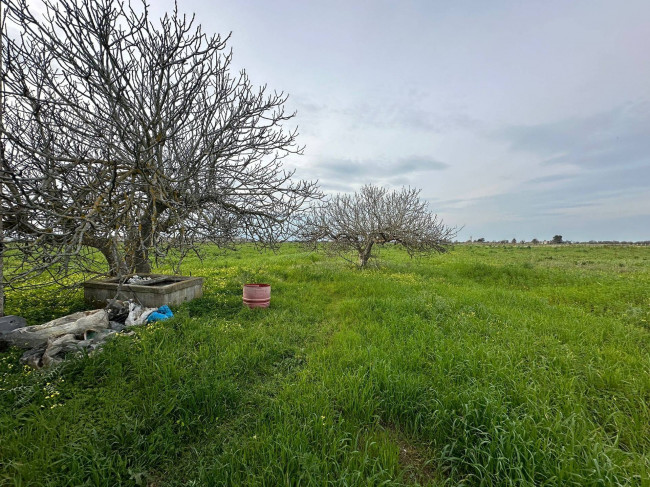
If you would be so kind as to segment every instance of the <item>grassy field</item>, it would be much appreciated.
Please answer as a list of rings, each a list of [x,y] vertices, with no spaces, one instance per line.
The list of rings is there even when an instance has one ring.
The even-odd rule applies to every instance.
[[[450,254],[413,261],[395,248],[382,251],[382,265],[362,272],[341,261],[286,244],[278,254],[260,254],[249,248],[186,264],[183,272],[206,277],[205,297],[175,309],[175,319],[138,329],[135,337],[113,338],[102,353],[69,361],[55,370],[33,372],[18,366],[19,351],[0,353],[0,485],[280,486],[285,485],[387,486],[406,485],[550,485],[565,486],[650,485],[650,248],[565,246],[458,246]],[[34,323],[81,308],[80,296],[42,293],[9,297],[7,311],[23,313]],[[271,282],[273,306],[267,310],[247,310],[240,305],[243,282]]]

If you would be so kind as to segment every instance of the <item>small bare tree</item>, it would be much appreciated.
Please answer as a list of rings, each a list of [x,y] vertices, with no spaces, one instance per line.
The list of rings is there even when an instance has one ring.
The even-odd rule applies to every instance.
[[[4,235],[11,240],[12,268],[7,270],[14,286],[44,272],[59,283],[80,270],[118,275],[151,271],[151,262],[175,248],[179,255],[196,250],[201,242],[229,243],[243,238],[271,245],[293,234],[295,217],[309,200],[320,196],[316,183],[292,179],[293,173],[283,170],[283,158],[301,153],[295,128],[286,132],[282,126],[295,115],[284,111],[286,94],[254,86],[244,71],[230,72],[232,54],[227,48],[228,37],[206,35],[193,19],[173,11],[158,21],[150,20],[148,4],[117,0],[42,0],[41,14],[24,0],[2,0],[8,28],[2,33],[2,94],[0,194]],[[93,251],[102,253],[108,265],[99,269]]]
[[[392,243],[400,245],[412,256],[419,253],[445,252],[457,232],[455,228],[446,226],[437,216],[428,210],[428,204],[419,198],[420,190],[405,187],[398,191],[389,191],[385,188],[367,185],[354,195],[338,194],[314,210],[306,219],[303,231],[303,239],[312,244],[324,243],[329,249],[343,256],[353,251],[358,258],[357,264],[363,268],[368,264],[374,246]]]

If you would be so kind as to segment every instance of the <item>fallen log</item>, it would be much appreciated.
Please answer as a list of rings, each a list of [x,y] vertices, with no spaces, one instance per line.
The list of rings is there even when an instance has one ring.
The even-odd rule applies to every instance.
[[[82,341],[89,331],[98,332],[109,327],[108,313],[103,309],[99,310],[85,311],[76,313],[56,319],[41,325],[30,326],[16,329],[0,335],[0,340],[14,346],[22,348],[37,348],[46,346],[50,338],[65,335],[73,335]]]

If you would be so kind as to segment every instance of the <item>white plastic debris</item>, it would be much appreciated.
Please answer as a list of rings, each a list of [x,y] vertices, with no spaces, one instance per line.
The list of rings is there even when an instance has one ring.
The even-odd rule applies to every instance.
[[[141,325],[145,323],[149,315],[159,308],[146,308],[139,304],[133,303],[135,302],[130,302],[129,307],[129,313],[126,319],[125,324],[126,326]]]
[[[128,285],[129,284],[137,284],[139,283],[148,281],[152,279],[151,277],[144,277],[138,276],[138,274],[134,275],[126,281]]]
[[[103,309],[74,313],[40,325],[26,326],[8,330],[0,329],[0,345],[11,345],[27,349],[20,361],[35,368],[51,366],[61,362],[68,353],[73,353],[82,350],[91,351],[99,349],[109,337],[119,332],[126,334],[131,333],[125,331],[125,327],[145,324],[152,313],[161,308],[146,308],[131,301],[109,300],[107,307]]]

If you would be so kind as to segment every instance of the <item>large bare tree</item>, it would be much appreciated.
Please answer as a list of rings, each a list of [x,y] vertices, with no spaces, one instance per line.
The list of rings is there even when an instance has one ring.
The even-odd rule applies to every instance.
[[[325,244],[328,249],[345,257],[351,253],[357,257],[357,262],[360,267],[365,267],[372,255],[373,248],[378,245],[392,243],[400,245],[411,255],[435,252],[445,252],[456,233],[456,229],[445,225],[437,216],[428,210],[428,204],[419,198],[420,190],[409,188],[391,191],[382,187],[367,185],[354,194],[338,194],[318,207],[306,218],[302,235],[304,240],[314,245]]]
[[[3,33],[2,72],[4,116],[1,121],[2,155],[0,178],[4,230],[17,264],[8,274],[21,280],[44,271],[59,281],[71,267],[95,271],[92,248],[104,254],[110,275],[150,272],[152,258],[163,256],[171,247],[182,253],[196,249],[198,242],[228,243],[241,238],[272,245],[295,231],[294,219],[319,192],[315,183],[292,179],[294,174],[283,169],[283,158],[303,151],[296,141],[297,131],[282,128],[295,114],[285,112],[286,94],[253,85],[244,71],[232,73],[228,37],[206,35],[193,19],[174,11],[155,22],[150,19],[147,3],[133,4],[117,0],[44,0],[36,11],[24,0],[2,0],[7,14],[7,31]]]

